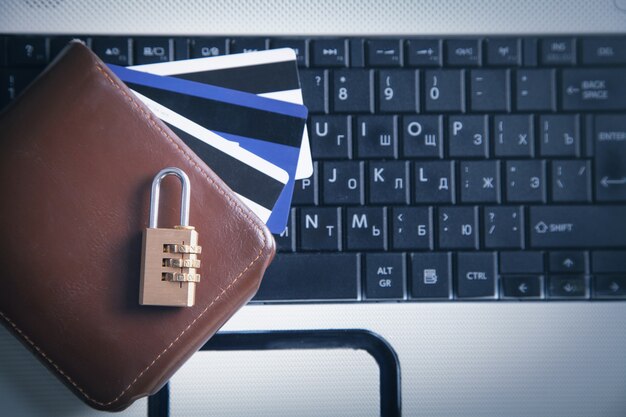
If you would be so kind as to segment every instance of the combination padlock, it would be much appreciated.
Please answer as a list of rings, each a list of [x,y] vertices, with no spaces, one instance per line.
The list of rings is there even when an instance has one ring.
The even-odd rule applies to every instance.
[[[152,183],[150,207],[149,227],[144,231],[140,291],[140,305],[175,306],[184,306],[189,307],[194,305],[196,285],[200,280],[200,274],[195,270],[201,266],[197,255],[201,253],[201,248],[198,244],[198,235],[193,226],[189,226],[190,182],[185,172],[178,168],[170,167],[162,170],[156,175]],[[168,175],[175,175],[180,179],[182,184],[180,225],[171,228],[157,228],[160,190],[161,181]]]

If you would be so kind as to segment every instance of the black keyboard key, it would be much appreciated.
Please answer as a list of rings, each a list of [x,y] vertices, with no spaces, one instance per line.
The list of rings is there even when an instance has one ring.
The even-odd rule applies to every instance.
[[[500,274],[543,274],[545,270],[544,267],[544,253],[537,251],[502,251],[500,254]]]
[[[588,263],[588,252],[570,251],[549,252],[549,267],[551,272],[564,273],[587,273],[589,270]]]
[[[190,42],[190,54],[191,58],[197,58],[210,57],[224,55],[227,53],[227,39],[223,38],[201,37],[203,38],[193,38]]]
[[[7,64],[7,54],[6,43],[7,41],[6,37],[0,36],[0,68],[6,66]]]
[[[497,298],[497,282],[496,280],[497,272],[496,254],[491,252],[473,253],[462,252],[457,254],[457,298],[479,298],[490,299]]]
[[[593,297],[601,299],[626,298],[626,276],[622,275],[597,275],[593,277]]]
[[[556,202],[587,202],[591,201],[591,175],[590,162],[583,160],[572,160],[566,161],[556,160],[552,162],[552,200]]]
[[[626,272],[626,251],[593,251],[591,259],[593,274],[612,273],[622,273]]]
[[[594,181],[597,201],[626,201],[626,118],[622,115],[597,115],[595,119],[594,142],[593,140],[595,159],[594,161],[595,171]]]
[[[359,158],[397,158],[397,116],[378,116],[361,116],[357,117],[357,154]]]
[[[550,276],[548,282],[548,293],[550,298],[557,299],[584,299],[589,298],[589,285],[587,276],[582,276],[570,275],[568,276]]]
[[[578,115],[542,115],[539,122],[540,128],[540,151],[542,156],[578,156],[580,153],[580,124]]]
[[[424,93],[425,99],[425,108],[427,112],[465,112],[465,93],[464,70],[429,70],[425,72],[425,89]]]
[[[381,112],[396,112],[415,113],[419,111],[419,71],[409,70],[381,70],[378,74],[378,107]]]
[[[451,157],[472,157],[487,158],[489,149],[488,136],[488,116],[470,115],[462,115],[458,116],[450,116],[448,119],[448,133],[449,153]]]
[[[415,162],[415,172],[413,184],[415,200],[416,203],[455,203],[454,161],[425,161],[425,162]]]
[[[448,65],[457,66],[481,66],[481,45],[479,40],[453,39],[455,40],[448,40],[446,44],[446,61]]]
[[[525,69],[516,71],[516,106],[518,111],[538,111],[545,110],[547,111],[555,109],[556,105],[555,74],[555,70],[545,69]]]
[[[496,157],[530,157],[534,156],[534,120],[532,115],[498,115],[493,118],[494,132],[494,152]]]
[[[581,40],[582,52],[582,63],[586,65],[622,65],[626,64],[626,39],[622,37],[607,38],[599,37],[594,37],[590,38],[586,38]]]
[[[438,67],[442,65],[442,53],[441,40],[433,39],[411,39],[406,41],[406,57],[405,61],[407,66],[422,67]]]
[[[310,113],[329,113],[329,97],[328,74],[328,70],[300,70],[299,75],[304,104]]]
[[[506,161],[506,198],[508,202],[546,202],[546,172],[545,161],[536,160],[530,161]]]
[[[11,99],[9,96],[9,91],[7,87],[8,83],[8,76],[7,72],[4,68],[0,68],[0,112],[10,103]]]
[[[106,63],[123,66],[127,66],[131,64],[130,59],[130,41],[128,38],[120,37],[94,37],[92,40],[92,50]]]
[[[363,207],[359,208],[346,208],[346,246],[348,250],[387,250],[387,215],[386,208],[370,207]]]
[[[355,68],[365,68],[365,62],[364,39],[349,39],[349,63],[350,67]]]
[[[472,111],[479,112],[510,112],[510,75],[508,70],[471,70],[470,75],[471,94],[470,98]]]
[[[550,38],[541,40],[541,62],[545,65],[572,65],[576,63],[576,46],[574,38]]]
[[[608,69],[609,68],[601,69],[596,68],[592,69],[575,68],[577,69],[566,69],[562,71],[561,95],[562,105],[564,110],[571,110],[575,111],[580,110],[588,111],[601,110],[626,110],[626,85],[623,78],[626,77],[626,70],[622,68]]]
[[[369,253],[365,255],[365,289],[364,294],[366,299],[404,299],[406,284],[406,268],[405,255],[397,253]]]
[[[369,180],[368,184],[369,198],[370,203],[377,204],[410,204],[409,178],[410,166],[408,161],[373,161],[369,163]]]
[[[274,235],[278,252],[294,252],[296,249],[296,243],[297,239],[296,232],[297,228],[296,226],[295,209],[291,209],[287,223],[284,229],[281,233]]]
[[[527,299],[540,299],[544,298],[544,277],[535,275],[523,275],[521,276],[500,276],[502,293],[501,294],[503,299],[518,299],[522,300]]]
[[[437,253],[430,252],[426,253],[415,253],[411,254],[411,297],[418,299],[430,299],[434,298],[443,299],[450,299],[452,296],[452,286],[451,282],[452,272],[452,261],[450,253]]]
[[[570,205],[566,206],[536,206],[530,207],[530,216],[529,227],[531,248],[577,248],[586,249],[599,247],[614,248],[620,248],[626,246],[626,206],[579,206]]]
[[[186,60],[190,58],[190,42],[188,38],[184,37],[177,37],[173,39],[174,53],[174,60]]]
[[[335,70],[333,76],[333,88],[332,92],[333,102],[333,108],[335,112],[372,113],[374,108],[373,87],[373,72],[368,70],[360,69],[353,69],[349,70]]]
[[[327,162],[323,164],[322,177],[323,200],[325,204],[364,204],[363,169],[363,162]]]
[[[0,107],[14,99],[38,76],[42,69],[24,68],[12,68],[10,69],[0,69]]]
[[[271,41],[271,45],[269,46],[273,49],[284,48],[290,48],[295,52],[296,56],[296,60],[299,67],[305,67],[309,65],[308,41],[303,39],[276,39]]]
[[[478,207],[439,207],[438,223],[439,247],[445,249],[478,249],[479,245],[478,220]]]
[[[86,37],[74,36],[59,36],[57,37],[52,37],[49,42],[50,42],[50,60],[54,59],[72,40],[81,40],[87,47],[91,47],[91,39]]]
[[[348,64],[348,45],[346,40],[342,39],[327,39],[323,40],[316,40],[312,42],[312,64],[317,67],[346,67]]]
[[[524,244],[524,236],[523,231],[524,227],[523,220],[523,211],[522,207],[516,207],[499,206],[495,207],[485,207],[483,219],[483,232],[485,247],[491,249],[499,248],[522,249]]]
[[[402,121],[403,125],[402,131],[403,143],[403,154],[405,157],[426,158],[432,158],[439,159],[443,158],[443,116],[404,116]]]
[[[309,125],[311,130],[310,138],[312,155],[314,159],[352,159],[352,151],[351,116],[331,116],[311,116]]]
[[[500,66],[519,66],[522,60],[521,47],[521,40],[514,38],[495,38],[486,40],[487,62],[489,65]]]
[[[277,254],[275,258],[265,273],[259,289],[253,301],[309,300],[357,300],[360,277],[360,256],[356,254],[317,254]]]
[[[539,53],[538,39],[534,38],[524,38],[522,41],[523,65],[527,67],[535,67],[538,65]]]
[[[398,250],[408,250],[412,249],[419,250],[433,250],[433,218],[432,207],[394,207],[391,214],[392,218],[392,227],[391,232],[393,249]]]
[[[370,40],[366,42],[367,46],[367,62],[370,67],[398,67],[402,65],[401,41],[388,39],[380,39],[378,40]]]
[[[147,38],[136,38],[134,44],[134,59],[133,63],[136,65],[149,64],[163,62],[167,62],[173,60],[174,55],[173,50],[173,42],[170,38],[154,37],[149,37]]]
[[[295,205],[318,205],[319,191],[318,174],[319,176],[318,162],[313,162],[313,173],[310,177],[295,181],[292,203]]]
[[[500,161],[473,161],[471,162],[461,162],[460,173],[461,202],[466,203],[476,203],[480,202],[493,203],[500,203]]]
[[[341,232],[341,210],[337,208],[325,207],[318,208],[303,208],[299,209],[299,250],[310,251],[336,251],[342,249]]]
[[[8,60],[9,66],[21,67],[26,66],[30,67],[35,66],[45,66],[48,62],[48,47],[46,37],[26,36],[8,37]]]
[[[229,54],[245,53],[250,52],[260,51],[268,49],[269,40],[264,38],[236,38],[230,39],[229,50]]]

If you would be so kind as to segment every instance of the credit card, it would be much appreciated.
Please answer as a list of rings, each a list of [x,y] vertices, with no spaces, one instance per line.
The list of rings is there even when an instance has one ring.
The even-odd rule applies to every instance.
[[[197,124],[235,142],[246,143],[246,147],[256,149],[254,152],[284,169],[289,174],[289,180],[273,209],[267,224],[270,230],[276,234],[284,229],[288,218],[302,136],[307,113],[305,106],[257,96],[252,94],[170,77],[163,77],[111,65],[111,69],[132,89]]]
[[[267,222],[277,201],[289,178],[287,172],[253,153],[233,144],[201,126],[194,123],[156,102],[138,93],[133,93],[206,163],[262,221]]]
[[[129,68],[158,75],[172,76],[193,81],[251,93],[266,97],[297,104],[304,104],[298,74],[296,56],[292,49],[284,48],[278,49],[212,57],[134,66]],[[311,177],[313,168],[308,132],[304,129],[300,153],[295,178],[299,179]],[[244,142],[239,144],[255,152],[257,144]]]

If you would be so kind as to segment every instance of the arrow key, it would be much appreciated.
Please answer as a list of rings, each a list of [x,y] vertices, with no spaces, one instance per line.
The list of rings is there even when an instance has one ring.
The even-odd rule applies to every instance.
[[[550,277],[548,286],[550,298],[565,299],[585,299],[589,297],[588,276],[582,276],[552,276]]]
[[[568,251],[559,251],[549,253],[549,267],[551,272],[568,273],[584,273],[588,272],[588,252]]]
[[[544,298],[544,276],[536,276],[530,275],[528,276],[501,276],[502,294],[502,299],[540,299]]]
[[[598,275],[593,277],[593,298],[626,298],[626,277],[623,275]]]

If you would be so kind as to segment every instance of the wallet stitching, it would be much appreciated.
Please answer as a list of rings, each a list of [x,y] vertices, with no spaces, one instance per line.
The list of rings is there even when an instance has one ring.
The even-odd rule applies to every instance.
[[[113,400],[106,402],[102,402],[98,401],[92,397],[68,375],[31,340],[14,322],[0,310],[0,316],[14,328],[21,336],[25,340],[65,378],[87,399],[92,402],[101,406],[107,406],[116,402],[165,354],[177,343],[180,339],[246,272],[261,258],[263,251],[267,245],[267,241],[265,233],[260,233],[263,237],[263,243],[256,257],[238,274],[222,292],[215,297],[211,302],[162,352],[158,354],[152,362],[136,376],[134,380],[125,388]],[[151,115],[147,112],[137,103],[136,99],[130,96],[99,64],[94,65],[100,73],[129,100],[132,105],[148,119],[149,122],[167,139],[176,146],[178,152],[182,153],[195,168],[223,195],[227,198],[229,205],[238,209],[245,218],[250,220],[250,218],[242,209],[239,203],[225,192],[192,158],[165,130],[161,128]],[[258,232],[262,232],[260,228],[253,222],[254,226]]]

